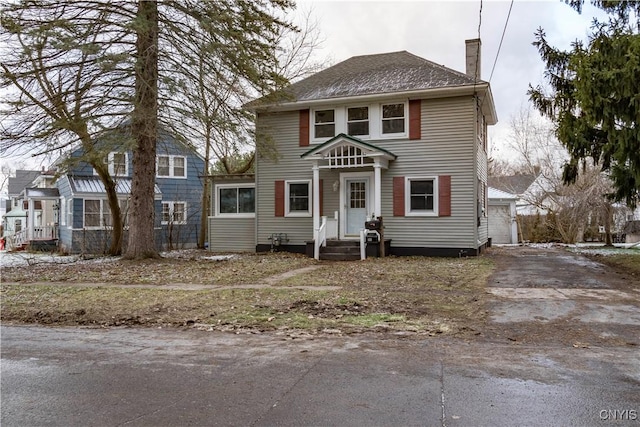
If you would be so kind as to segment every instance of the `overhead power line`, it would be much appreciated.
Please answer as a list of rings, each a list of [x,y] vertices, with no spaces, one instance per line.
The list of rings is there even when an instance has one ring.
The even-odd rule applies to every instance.
[[[490,74],[489,82],[490,82],[494,72],[500,52],[501,48],[505,35],[510,16],[514,2],[514,0],[511,0],[510,7],[508,13],[503,30],[501,38],[496,56],[493,64],[491,73]]]

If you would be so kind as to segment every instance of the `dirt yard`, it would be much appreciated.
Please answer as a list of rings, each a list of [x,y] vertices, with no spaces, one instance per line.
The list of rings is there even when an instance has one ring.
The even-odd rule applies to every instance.
[[[26,265],[2,268],[2,323],[112,327],[116,326],[181,327],[249,333],[276,333],[290,335],[388,333],[404,336],[428,336],[445,335],[469,339],[484,339],[517,344],[555,343],[577,347],[610,345],[640,345],[640,258],[637,254],[609,256],[575,254],[562,247],[537,248],[525,247],[501,248],[493,247],[483,257],[458,259],[416,257],[375,259],[352,262],[322,262],[292,254],[261,254],[220,257],[201,251],[179,251],[157,261],[133,262],[114,258],[87,260],[32,258]]]

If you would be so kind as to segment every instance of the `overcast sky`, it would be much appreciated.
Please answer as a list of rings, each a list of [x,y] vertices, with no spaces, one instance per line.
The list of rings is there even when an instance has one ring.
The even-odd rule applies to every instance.
[[[318,25],[324,42],[317,53],[318,58],[330,58],[334,64],[353,56],[406,50],[416,55],[459,71],[465,72],[465,40],[478,37],[479,22],[482,45],[482,80],[490,80],[499,122],[489,130],[490,142],[495,145],[494,155],[505,158],[511,155],[506,147],[510,126],[510,117],[523,107],[528,107],[527,91],[529,83],[536,85],[543,82],[544,65],[536,49],[532,44],[535,30],[541,26],[546,32],[548,41],[554,46],[567,49],[576,38],[585,39],[597,10],[588,4],[580,15],[560,0],[538,1],[514,1],[500,53],[492,77],[492,70],[511,3],[507,0],[483,0],[480,14],[481,1],[375,0],[360,1],[338,0],[298,0],[298,7],[301,12],[310,10]]]
[[[323,42],[315,54],[318,59],[329,59],[328,66],[353,56],[406,50],[414,54],[462,72],[465,71],[465,40],[478,37],[479,21],[482,44],[482,79],[489,80],[510,6],[509,0],[483,0],[480,14],[481,1],[379,0],[352,1],[348,0],[298,0],[297,16],[309,12],[318,25]],[[592,6],[586,5],[581,16],[560,0],[521,1],[515,0],[495,69],[490,81],[496,106],[499,123],[489,129],[490,143],[496,147],[492,154],[505,159],[512,155],[506,147],[510,126],[510,117],[528,104],[527,91],[529,83],[536,84],[543,82],[543,64],[532,42],[536,28],[543,27],[551,44],[566,49],[575,38],[585,39],[592,20],[597,12]],[[12,164],[17,160],[25,160],[27,167],[36,168],[49,165],[50,159],[5,159],[0,162]]]

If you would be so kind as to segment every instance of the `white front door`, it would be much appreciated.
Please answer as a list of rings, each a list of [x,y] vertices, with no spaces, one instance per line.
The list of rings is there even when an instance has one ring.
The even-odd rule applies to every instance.
[[[359,236],[360,231],[364,226],[367,216],[369,204],[369,177],[355,177],[345,179],[344,191],[345,209],[344,208],[345,223],[344,234],[348,237],[352,237]]]

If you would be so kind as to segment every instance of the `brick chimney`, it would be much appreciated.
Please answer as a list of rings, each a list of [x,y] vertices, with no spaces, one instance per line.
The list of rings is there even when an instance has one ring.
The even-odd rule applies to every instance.
[[[481,80],[481,40],[479,38],[475,39],[465,40],[466,48],[466,74],[473,78],[477,81]]]

